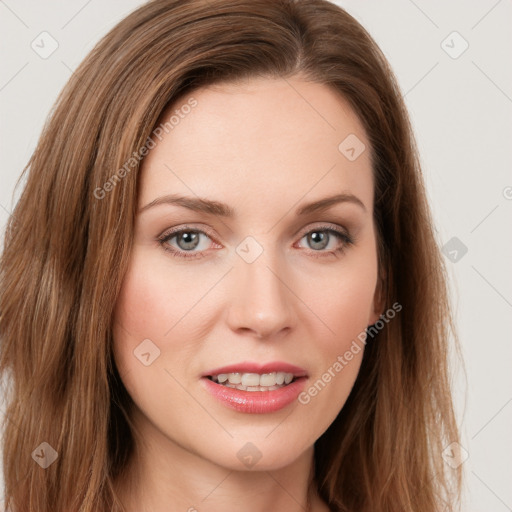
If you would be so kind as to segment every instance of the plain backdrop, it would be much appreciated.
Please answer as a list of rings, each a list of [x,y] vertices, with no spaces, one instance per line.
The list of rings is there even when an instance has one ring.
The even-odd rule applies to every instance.
[[[512,510],[512,444],[510,436],[512,421],[511,323],[512,315],[512,170],[512,29],[512,4],[510,0],[453,1],[399,0],[350,0],[337,2],[363,24],[384,51],[396,74],[407,103],[420,151],[427,188],[436,223],[439,242],[445,254],[451,278],[451,290],[467,373],[454,370],[455,399],[463,437],[462,444],[469,457],[463,462],[466,476],[465,511],[503,512]],[[18,195],[13,195],[16,181],[35,147],[43,125],[59,92],[79,63],[105,33],[130,12],[143,3],[139,0],[0,0],[0,113],[0,226],[2,232]],[[19,457],[30,457],[34,447],[27,447],[27,453],[20,453]]]

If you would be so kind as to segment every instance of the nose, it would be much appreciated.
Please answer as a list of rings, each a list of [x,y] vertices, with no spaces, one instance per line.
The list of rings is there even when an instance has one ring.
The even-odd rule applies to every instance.
[[[265,250],[255,261],[249,263],[240,258],[236,263],[231,276],[232,281],[231,295],[229,299],[228,324],[233,331],[238,333],[249,332],[255,337],[262,339],[274,338],[293,328],[295,316],[293,309],[293,288],[288,281],[282,260],[278,262],[276,257],[270,258]]]

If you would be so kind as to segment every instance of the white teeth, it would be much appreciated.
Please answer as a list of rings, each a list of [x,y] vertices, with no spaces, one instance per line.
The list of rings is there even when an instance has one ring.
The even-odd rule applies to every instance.
[[[260,384],[260,375],[255,373],[244,373],[243,375],[242,373],[241,384],[244,386],[259,386]]]
[[[291,373],[279,372],[275,372],[263,374],[251,373],[242,373],[237,372],[233,373],[214,375],[211,377],[214,382],[217,382],[231,388],[241,389],[247,391],[264,391],[277,389],[292,382],[294,375]]]
[[[260,380],[259,382],[260,386],[274,386],[276,383],[276,373],[274,372],[275,373],[263,374],[261,375]]]
[[[240,373],[232,373],[228,374],[228,379],[231,384],[240,384],[242,381],[242,377]]]

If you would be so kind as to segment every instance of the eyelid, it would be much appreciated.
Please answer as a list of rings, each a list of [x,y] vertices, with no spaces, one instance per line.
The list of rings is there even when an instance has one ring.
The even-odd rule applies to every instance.
[[[299,230],[295,236],[299,236],[301,239],[305,235],[312,231],[316,230],[326,230],[331,229],[337,232],[345,235],[352,238],[349,233],[349,230],[337,224],[326,222],[318,221],[318,222],[310,224],[306,227]]]
[[[214,241],[216,241],[216,237],[213,230],[209,227],[201,224],[201,227],[195,227],[189,224],[185,224],[176,227],[165,230],[162,234],[157,237],[158,240],[164,239],[169,237],[174,234],[177,234],[183,231],[203,232],[205,234]]]

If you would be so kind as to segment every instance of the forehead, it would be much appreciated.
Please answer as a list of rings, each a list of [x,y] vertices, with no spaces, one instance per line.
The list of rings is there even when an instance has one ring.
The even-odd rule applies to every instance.
[[[140,194],[140,203],[146,204],[158,195],[176,193],[219,199],[239,209],[247,208],[264,204],[268,207],[275,205],[290,206],[306,193],[311,199],[326,193],[348,191],[358,195],[370,209],[373,199],[373,184],[369,143],[360,121],[343,97],[326,85],[302,80],[298,78],[278,79],[256,78],[237,83],[222,83],[203,88],[181,98],[165,111],[160,119],[161,127],[167,122],[167,130],[161,130],[160,138],[152,137],[156,144],[143,161]],[[353,158],[354,152],[346,154],[347,144],[355,148],[357,158]]]

